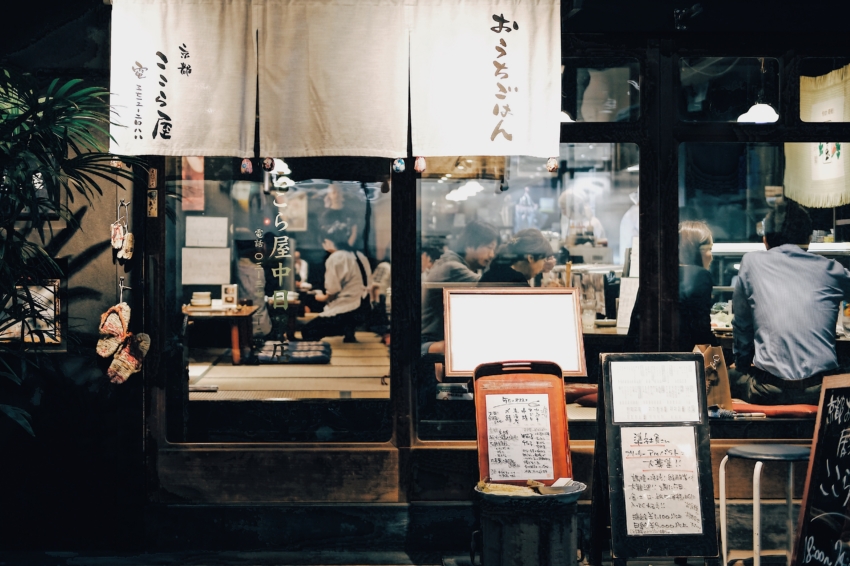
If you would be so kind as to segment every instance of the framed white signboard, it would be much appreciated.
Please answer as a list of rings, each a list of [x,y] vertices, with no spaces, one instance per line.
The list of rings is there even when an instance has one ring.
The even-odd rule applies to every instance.
[[[449,377],[471,377],[476,367],[482,363],[535,360],[554,362],[562,368],[564,376],[586,376],[586,370],[579,302],[574,288],[444,288],[446,355],[445,375]]]

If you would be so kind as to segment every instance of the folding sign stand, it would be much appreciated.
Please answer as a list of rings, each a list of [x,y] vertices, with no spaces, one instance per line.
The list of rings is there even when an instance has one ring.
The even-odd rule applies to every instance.
[[[698,354],[602,354],[598,406],[591,517],[592,542],[590,564],[601,565],[605,542],[611,540],[611,556],[616,566],[625,566],[627,560],[639,557],[718,557],[718,548],[715,518],[703,357]]]
[[[558,478],[572,478],[562,371],[557,364],[550,362],[500,362],[479,365],[474,372],[474,378],[480,478],[493,483],[524,485],[531,479],[550,487]],[[482,564],[527,564],[531,565],[568,564],[575,561],[577,542],[577,501],[585,489],[584,483],[574,482],[556,493],[544,493],[540,486],[541,496],[514,496],[507,494],[479,492],[481,531]]]
[[[478,365],[474,375],[474,394],[478,435],[479,470],[481,479],[524,486],[529,478],[550,486],[558,478],[572,478],[562,369],[556,364],[548,362],[501,362]]]

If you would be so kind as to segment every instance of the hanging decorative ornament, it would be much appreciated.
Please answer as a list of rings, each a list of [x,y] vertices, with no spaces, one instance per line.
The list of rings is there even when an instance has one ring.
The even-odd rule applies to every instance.
[[[129,212],[129,203],[127,203],[122,199],[119,205],[119,212],[123,205],[124,211],[124,215],[120,220],[122,224],[122,229],[123,235],[120,248],[117,254],[117,258],[128,260],[132,257],[134,249],[134,238],[133,234],[129,232],[128,224]],[[116,243],[113,239],[113,246],[114,248]]]
[[[269,157],[263,159],[262,166],[263,170],[270,172],[274,170],[274,159]]]
[[[242,161],[241,166],[241,170],[243,174],[250,174],[253,172],[253,168],[251,160],[248,158],[244,158]]]
[[[426,162],[424,157],[420,156],[415,158],[414,170],[419,173],[425,172],[426,167]]]
[[[110,238],[113,249],[119,250],[119,258],[124,244],[125,237],[128,231],[128,227],[127,218],[129,210],[129,204],[124,201],[122,198],[117,208],[117,218],[115,222],[111,224],[111,231]],[[123,209],[123,216],[122,213],[122,207]]]
[[[550,157],[547,161],[546,167],[549,172],[555,172],[558,170],[559,166],[557,159],[553,157]]]
[[[399,174],[404,172],[406,167],[405,164],[404,159],[398,158],[393,161],[392,166],[392,172]]]
[[[102,357],[108,357],[114,354],[118,349],[127,336],[131,311],[127,303],[123,302],[110,308],[101,315],[101,321],[99,329],[100,333],[100,337],[96,349],[97,353]]]
[[[120,249],[116,257],[127,260],[131,259],[134,251],[134,238],[133,234],[128,232],[125,236],[121,250]]]
[[[122,248],[125,234],[123,225],[120,219],[115,222],[111,224],[111,234],[110,238],[113,249],[119,250]]]

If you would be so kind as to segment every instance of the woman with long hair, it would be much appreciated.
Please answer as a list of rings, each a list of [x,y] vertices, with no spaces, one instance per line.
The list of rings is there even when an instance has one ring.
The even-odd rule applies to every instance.
[[[713,303],[712,295],[713,279],[708,269],[712,260],[713,237],[710,229],[706,223],[701,221],[686,221],[679,224],[679,350],[684,351],[692,351],[695,345],[700,344],[716,345],[717,341],[711,329],[710,313]]]

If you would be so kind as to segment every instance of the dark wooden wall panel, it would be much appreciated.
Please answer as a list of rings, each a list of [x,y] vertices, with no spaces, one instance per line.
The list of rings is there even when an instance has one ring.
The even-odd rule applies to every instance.
[[[237,446],[222,448],[200,448],[189,445],[181,448],[163,448],[158,453],[155,467],[157,484],[151,498],[152,503],[194,503],[199,504],[265,502],[326,502],[393,503],[399,501],[398,478],[398,451],[391,444],[375,448],[363,447],[297,449],[276,447],[247,449]]]

